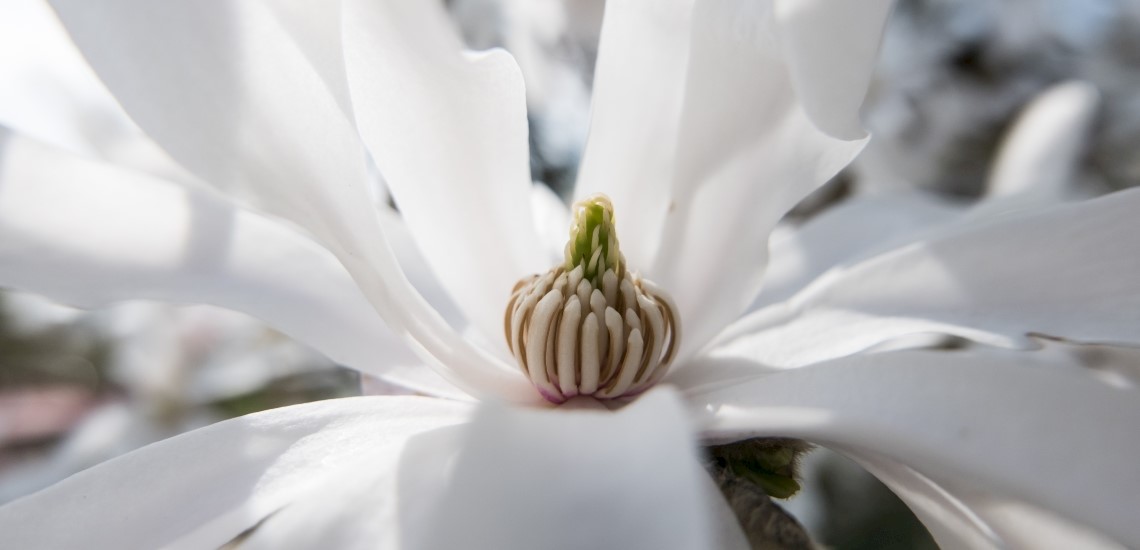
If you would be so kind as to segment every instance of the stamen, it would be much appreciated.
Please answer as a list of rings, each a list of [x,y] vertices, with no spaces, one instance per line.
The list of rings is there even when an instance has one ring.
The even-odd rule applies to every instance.
[[[660,288],[626,269],[624,256],[620,253],[612,205],[606,196],[597,195],[576,204],[564,264],[544,274],[525,278],[516,284],[506,310],[504,322],[507,343],[523,371],[546,399],[558,404],[575,395],[592,395],[597,398],[610,399],[636,394],[646,390],[663,377],[674,357],[680,339],[680,328],[674,304]]]

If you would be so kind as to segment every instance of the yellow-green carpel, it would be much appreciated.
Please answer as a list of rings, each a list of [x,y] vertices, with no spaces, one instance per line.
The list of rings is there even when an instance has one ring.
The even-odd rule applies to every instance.
[[[597,286],[599,278],[608,270],[613,271],[619,278],[623,275],[624,259],[620,252],[616,234],[613,207],[608,197],[598,194],[578,202],[573,207],[573,219],[570,231],[570,237],[565,250],[565,270],[571,270],[580,265],[583,269],[583,276]]]
[[[649,388],[664,376],[679,346],[680,326],[674,303],[659,287],[628,270],[618,244],[613,207],[607,196],[595,195],[575,204],[564,264],[545,273],[524,278],[516,284],[505,312],[504,327],[507,342],[522,370],[546,399],[557,404],[577,395],[590,395],[600,399],[610,399],[637,394]]]

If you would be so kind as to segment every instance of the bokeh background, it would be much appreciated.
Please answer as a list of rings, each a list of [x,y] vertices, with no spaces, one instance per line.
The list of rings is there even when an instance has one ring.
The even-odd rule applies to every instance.
[[[1075,194],[1093,195],[1140,183],[1140,0],[899,0],[887,30],[875,78],[864,107],[864,121],[875,137],[859,159],[786,219],[791,227],[854,197],[882,193],[921,193],[935,200],[967,205],[983,196],[1004,137],[1025,105],[1055,84],[1078,78],[1094,85],[1102,97],[1091,130],[1081,135],[1078,167],[1066,183]],[[77,311],[26,293],[0,288],[0,503],[10,501],[123,452],[215,421],[277,406],[362,393],[399,393],[402,389],[363,379],[247,316],[210,307],[133,302],[95,311]],[[588,127],[590,91],[604,0],[449,0],[446,5],[472,48],[505,47],[515,55],[526,78],[530,112],[532,176],[565,197],[572,185]],[[6,0],[0,7],[0,123],[17,128],[47,128],[52,141],[77,151],[145,159],[132,149],[130,125],[93,79],[48,10],[37,0]],[[820,542],[833,548],[934,548],[924,528],[892,493],[850,461],[822,449],[804,461],[804,492],[784,504]]]

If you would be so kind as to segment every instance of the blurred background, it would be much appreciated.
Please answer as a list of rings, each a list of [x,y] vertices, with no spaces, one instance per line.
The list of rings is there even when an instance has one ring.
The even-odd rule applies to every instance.
[[[876,74],[864,108],[864,121],[875,137],[857,161],[788,216],[787,225],[793,228],[854,197],[905,193],[956,206],[984,200],[1006,137],[1016,119],[1030,102],[1058,83],[1078,79],[1093,84],[1101,98],[1090,129],[1076,129],[1077,158],[1062,182],[1071,195],[1089,196],[1140,183],[1140,45],[1140,0],[899,0],[887,31]],[[10,501],[123,452],[218,420],[289,404],[361,393],[361,378],[247,316],[206,306],[127,303],[96,311],[77,311],[22,292],[0,289],[0,503]],[[504,47],[514,54],[525,75],[530,112],[532,176],[565,197],[569,194],[587,131],[592,73],[604,4],[603,0],[448,0],[446,4],[471,48]],[[76,151],[147,162],[130,125],[84,65],[47,8],[37,0],[6,0],[0,7],[0,122]],[[804,491],[785,505],[821,543],[834,548],[934,548],[933,542],[905,506],[860,467],[827,450],[818,450],[804,464]],[[368,384],[372,391],[397,392],[401,389]]]

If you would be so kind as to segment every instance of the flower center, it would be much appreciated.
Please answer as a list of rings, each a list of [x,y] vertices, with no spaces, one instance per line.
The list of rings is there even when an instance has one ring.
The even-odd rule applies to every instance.
[[[651,282],[629,272],[618,244],[612,204],[606,195],[595,195],[575,204],[569,240],[565,252],[565,263],[543,274],[523,278],[515,286],[505,312],[504,326],[507,343],[524,373],[547,400],[560,403],[576,395],[590,395],[602,399],[611,399],[640,393],[659,381],[667,370],[679,345],[680,327],[672,300]]]

